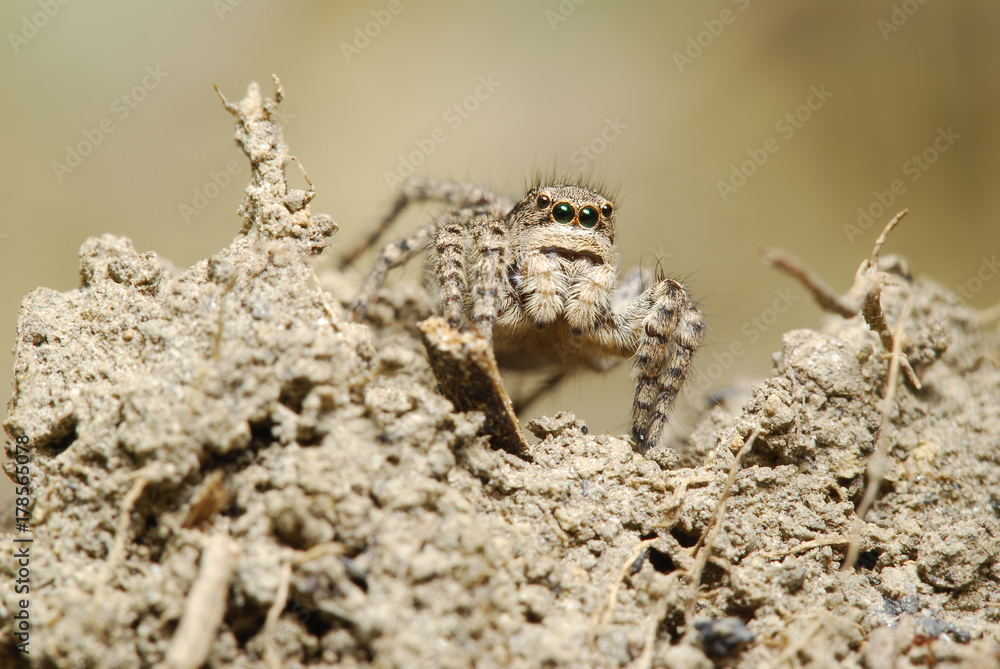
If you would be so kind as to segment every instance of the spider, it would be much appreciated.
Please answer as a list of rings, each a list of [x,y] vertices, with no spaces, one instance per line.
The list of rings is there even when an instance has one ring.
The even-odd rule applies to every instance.
[[[348,266],[365,250],[372,246],[410,204],[443,201],[451,210],[409,236],[384,247],[352,307],[354,318],[359,321],[389,272],[426,249],[429,268],[428,280],[439,312],[452,327],[463,330],[474,328],[491,342],[498,366],[507,369],[548,371],[549,377],[522,407],[554,387],[569,373],[582,368],[606,372],[631,356],[635,383],[631,431],[634,448],[643,454],[657,444],[670,411],[706,330],[701,312],[682,284],[637,267],[618,283],[615,240],[615,203],[588,185],[558,184],[532,186],[520,202],[473,185],[410,177],[404,184],[393,206],[366,241],[342,259],[342,267]]]

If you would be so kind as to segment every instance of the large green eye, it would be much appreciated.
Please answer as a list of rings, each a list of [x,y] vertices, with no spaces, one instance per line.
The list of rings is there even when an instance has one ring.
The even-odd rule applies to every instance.
[[[575,215],[575,209],[569,204],[564,202],[556,205],[553,209],[553,217],[556,222],[565,224],[571,222]]]
[[[599,217],[598,211],[593,206],[584,206],[579,213],[579,221],[583,228],[592,228],[597,224]]]

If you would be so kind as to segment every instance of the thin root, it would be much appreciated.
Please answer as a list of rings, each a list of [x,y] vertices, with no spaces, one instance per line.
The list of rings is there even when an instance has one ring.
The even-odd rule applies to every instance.
[[[116,526],[114,543],[106,561],[100,571],[98,579],[98,599],[103,592],[104,587],[108,584],[114,570],[123,557],[128,539],[131,520],[131,513],[135,505],[149,481],[145,476],[145,472],[141,470],[135,473],[136,479],[132,486],[123,499],[119,512],[119,516]]]
[[[694,633],[693,620],[694,610],[698,599],[697,595],[700,587],[702,575],[711,553],[714,541],[721,527],[725,511],[725,506],[734,483],[740,469],[741,460],[751,449],[761,429],[757,426],[749,436],[735,458],[716,507],[710,519],[710,530],[702,537],[703,543],[699,551],[696,544],[695,550],[698,550],[690,576],[690,597],[685,610],[685,636],[689,637]]]
[[[880,252],[882,247],[886,240],[888,235],[896,226],[908,213],[908,209],[904,209],[893,217],[885,227],[876,241],[869,261],[870,267],[877,271]]]
[[[330,554],[338,556],[344,554],[344,545],[334,542],[327,542],[315,546],[303,552],[298,553],[291,558],[290,564],[295,565],[300,565]]]
[[[894,336],[889,327],[880,303],[880,290],[869,293],[862,310],[866,322],[872,330],[878,334],[886,351],[893,351],[899,348],[896,343],[902,336],[902,331],[898,329]],[[911,366],[906,356],[900,352],[898,362],[905,372],[909,381],[914,388],[918,390],[923,386]]]
[[[285,562],[282,566],[279,576],[278,588],[273,602],[267,613],[261,635],[267,642],[264,651],[264,659],[268,666],[274,669],[280,669],[281,665],[274,653],[273,645],[270,641],[279,617],[286,607],[290,588],[291,572],[292,568],[290,562]]]
[[[632,665],[630,669],[650,669],[653,665],[653,654],[657,627],[665,612],[662,604],[653,614],[648,617],[646,624],[646,629],[644,635],[644,644],[642,652]]]
[[[821,308],[849,319],[857,315],[858,307],[848,303],[834,293],[832,289],[823,281],[821,277],[807,266],[797,257],[785,251],[778,249],[764,249],[763,254],[764,261],[792,276],[807,288]]]
[[[644,550],[658,541],[657,537],[638,542],[621,566],[617,577],[609,588],[607,597],[603,606],[599,606],[594,612],[592,630],[602,629],[610,622],[617,604],[617,595],[622,584],[631,567],[640,556]]]
[[[785,662],[790,660],[801,650],[805,648],[822,627],[823,619],[818,619],[794,642],[787,646],[774,662],[772,666],[778,667]]]
[[[325,291],[315,270],[313,268],[312,278],[317,288],[317,293],[321,304],[328,317],[330,326],[336,331],[340,330],[341,317],[337,313],[328,299]]]
[[[848,552],[841,566],[842,572],[852,568],[860,551],[860,535],[862,524],[874,501],[884,476],[888,457],[889,446],[887,437],[889,417],[895,399],[902,357],[901,350],[902,332],[914,302],[911,296],[904,304],[896,330],[890,362],[887,386],[881,410],[881,418],[874,452],[868,463],[867,472],[868,481],[864,495],[858,508]]]

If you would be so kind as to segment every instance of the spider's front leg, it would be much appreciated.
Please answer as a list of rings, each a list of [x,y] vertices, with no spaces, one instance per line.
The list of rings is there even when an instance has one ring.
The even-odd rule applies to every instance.
[[[509,253],[507,238],[502,223],[495,218],[479,219],[473,227],[476,256],[473,284],[475,288],[472,298],[473,314],[473,324],[492,343],[494,326],[500,310],[500,295],[506,275],[506,264]]]
[[[531,449],[524,437],[499,373],[492,345],[493,327],[499,312],[505,286],[505,259],[510,255],[500,218],[485,216],[466,220],[455,218],[442,221],[435,239],[435,253],[431,254],[433,272],[439,291],[439,310],[444,319],[438,317],[427,319],[419,324],[430,362],[442,394],[460,411],[481,411],[486,417],[485,426],[493,444],[523,458],[530,459]],[[460,332],[470,321],[474,331]],[[467,269],[471,265],[471,281]]]
[[[385,246],[377,259],[373,269],[366,280],[358,296],[350,307],[354,321],[361,321],[365,313],[367,306],[383,283],[390,270],[405,263],[418,253],[424,250],[430,241],[434,231],[434,226],[430,225],[420,229],[408,237]]]
[[[689,371],[694,354],[702,342],[706,328],[702,314],[681,283],[666,278],[648,288],[618,316],[638,334],[633,367],[633,376],[636,382],[631,433],[638,451],[644,453],[658,443],[669,412]]]
[[[434,252],[430,254],[431,270],[437,286],[437,294],[438,312],[453,329],[461,329],[464,321],[464,293],[468,284],[465,251],[467,236],[464,224],[457,216],[448,216],[439,220],[434,239]]]
[[[371,232],[368,237],[341,258],[339,268],[344,269],[352,264],[364,252],[374,246],[405,209],[414,204],[437,201],[446,203],[456,210],[469,207],[480,208],[496,202],[502,198],[474,183],[455,183],[418,177],[410,177],[404,182],[396,199],[392,206]]]
[[[440,220],[434,242],[435,252],[432,256],[432,271],[438,287],[438,311],[454,329],[463,329],[468,317],[477,329],[488,341],[492,341],[493,327],[499,311],[499,297],[505,269],[505,259],[508,255],[506,237],[501,223],[496,217],[486,216],[468,219],[453,216]],[[466,312],[466,306],[471,306],[471,314]]]

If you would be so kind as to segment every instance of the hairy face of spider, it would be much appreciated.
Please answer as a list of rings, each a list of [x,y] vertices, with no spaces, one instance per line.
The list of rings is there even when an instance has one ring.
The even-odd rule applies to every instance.
[[[594,264],[610,264],[614,262],[614,219],[615,205],[598,192],[581,186],[561,185],[551,185],[531,189],[512,211],[510,217],[523,251],[537,250],[545,254],[555,254],[568,260],[588,260]]]

